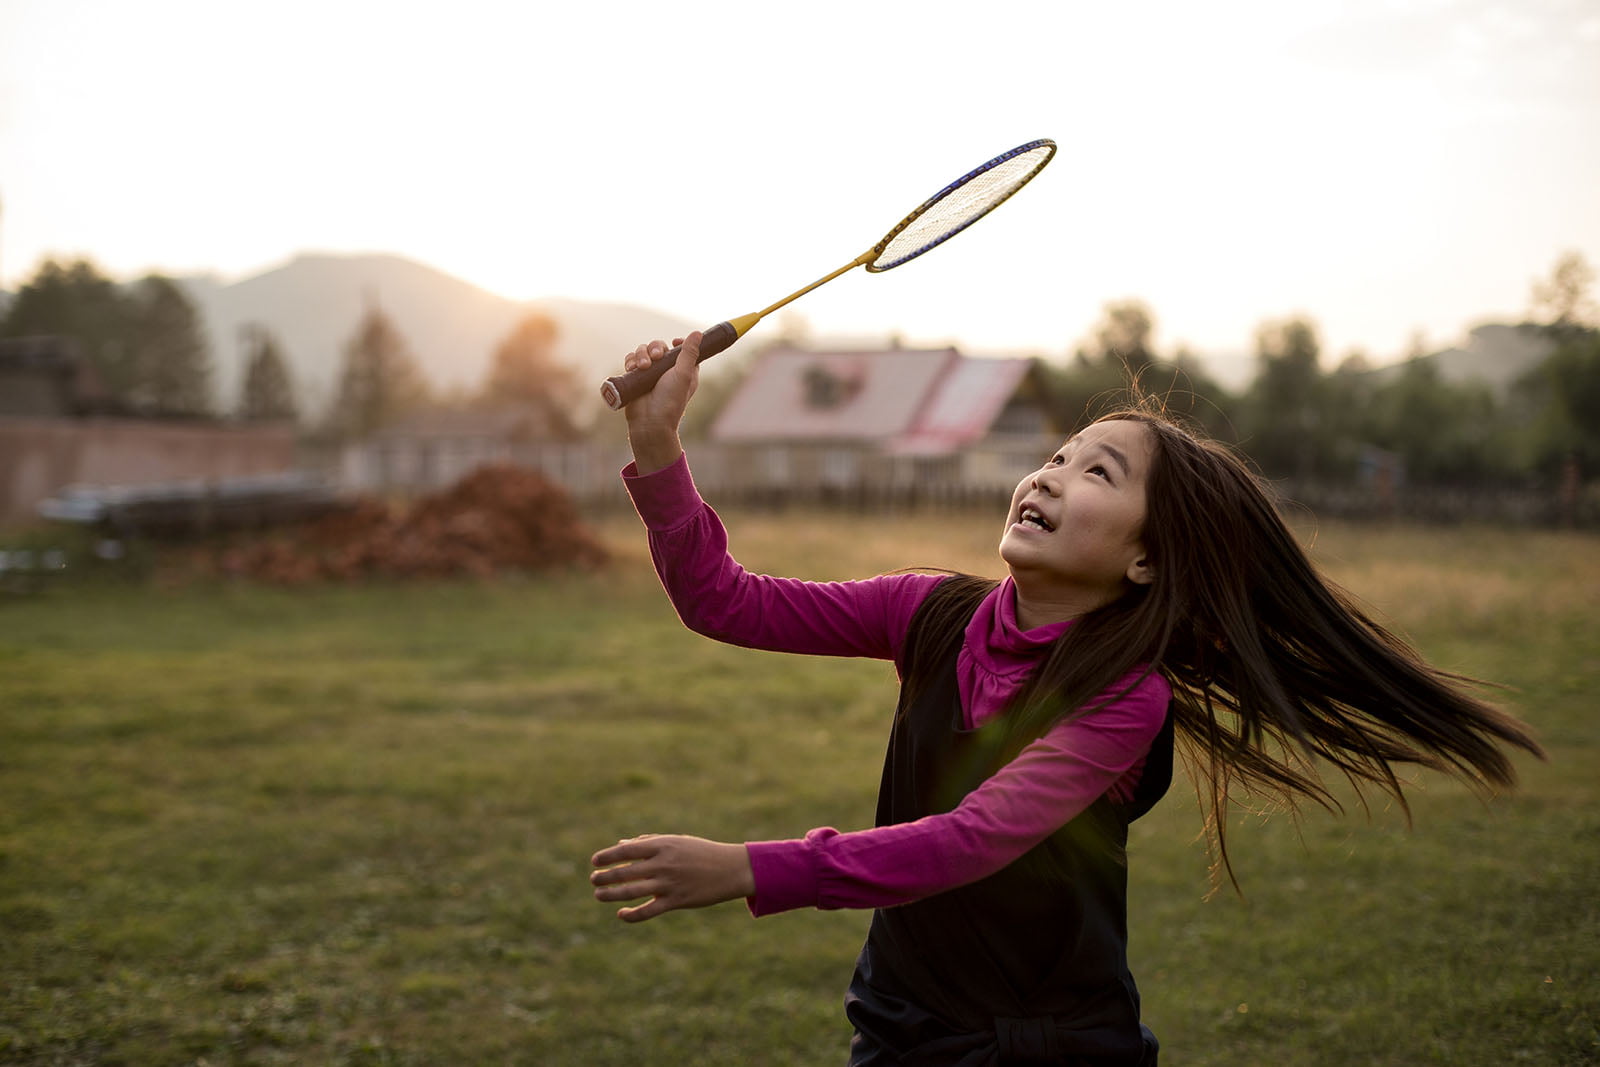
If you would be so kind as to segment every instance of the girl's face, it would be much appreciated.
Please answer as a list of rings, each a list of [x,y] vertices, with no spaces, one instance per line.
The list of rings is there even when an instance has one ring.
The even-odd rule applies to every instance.
[[[1154,456],[1154,435],[1141,421],[1121,419],[1092,424],[1067,442],[1043,467],[1024,478],[1015,492],[999,551],[1017,586],[1019,601],[1031,608],[1035,626],[1041,612],[1065,619],[1082,614],[1120,597],[1125,581],[1148,584],[1154,576],[1146,561],[1142,537],[1146,510],[1146,482]]]

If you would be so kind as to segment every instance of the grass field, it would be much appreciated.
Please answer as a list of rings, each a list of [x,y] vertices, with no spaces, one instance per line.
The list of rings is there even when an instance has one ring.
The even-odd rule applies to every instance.
[[[839,1003],[867,915],[803,911],[756,921],[735,905],[625,928],[588,895],[587,855],[619,837],[654,830],[749,840],[868,825],[894,687],[887,664],[783,657],[717,646],[682,630],[657,588],[632,520],[604,523],[620,559],[609,572],[503,582],[286,590],[211,584],[78,582],[0,599],[0,1062],[11,1064],[825,1064],[842,1062],[848,1037]],[[1600,541],[1568,534],[1331,527],[1315,533],[1315,556],[1444,666],[1495,680],[1551,749],[1548,765],[1522,759],[1523,791],[1486,804],[1455,783],[1427,776],[1417,784],[1412,828],[1394,811],[1237,819],[1230,839],[1246,896],[1209,892],[1194,801],[1180,783],[1131,840],[1132,961],[1167,1065],[1600,1064]],[[822,578],[868,574],[916,562],[993,570],[994,519],[735,516],[735,548],[750,566]]]

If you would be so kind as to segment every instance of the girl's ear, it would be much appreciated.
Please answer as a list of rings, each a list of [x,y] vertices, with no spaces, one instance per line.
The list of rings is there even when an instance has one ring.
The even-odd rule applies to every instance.
[[[1135,584],[1146,585],[1153,583],[1155,576],[1155,572],[1145,556],[1142,554],[1130,564],[1126,574],[1127,579]]]

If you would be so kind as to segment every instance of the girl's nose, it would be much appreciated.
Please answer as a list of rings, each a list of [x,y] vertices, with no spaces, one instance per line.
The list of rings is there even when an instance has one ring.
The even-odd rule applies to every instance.
[[[1059,495],[1053,478],[1048,477],[1052,472],[1052,468],[1045,468],[1036,472],[1031,481],[1031,488],[1040,489],[1052,496]]]

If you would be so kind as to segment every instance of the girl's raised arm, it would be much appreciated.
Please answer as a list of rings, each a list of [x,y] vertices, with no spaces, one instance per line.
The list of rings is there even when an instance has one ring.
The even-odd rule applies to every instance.
[[[727,533],[715,511],[698,495],[686,462],[680,455],[670,465],[648,476],[625,470],[623,480],[648,531],[650,552],[660,580],[685,626],[707,637],[747,647],[806,654],[897,659],[909,621],[928,592],[942,580],[939,575],[904,573],[846,582],[815,582],[750,573],[729,554]]]
[[[658,575],[685,625],[704,636],[746,647],[809,654],[895,659],[907,623],[922,599],[940,579],[931,575],[902,574],[855,582],[818,583],[749,573],[728,554],[726,530],[695,488],[683,457],[678,427],[696,387],[699,332],[682,339],[681,357],[657,382],[653,389],[625,407],[635,462],[623,477],[649,533],[650,550]],[[663,357],[669,346],[658,340],[640,346],[626,358],[625,369],[632,371]]]

